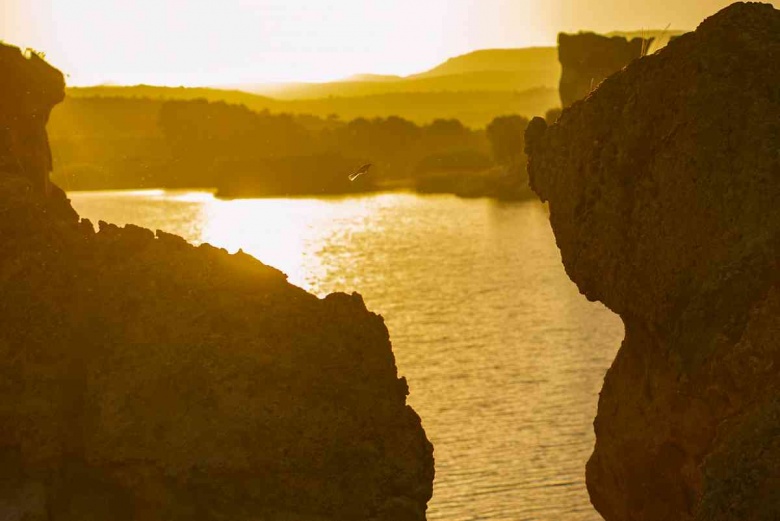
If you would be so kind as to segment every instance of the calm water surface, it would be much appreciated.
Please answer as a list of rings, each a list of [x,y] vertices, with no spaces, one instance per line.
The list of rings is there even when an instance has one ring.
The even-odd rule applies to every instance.
[[[543,206],[535,202],[504,204],[486,200],[464,200],[446,196],[426,197],[408,194],[387,194],[341,199],[272,199],[221,201],[206,192],[145,191],[70,193],[74,206],[83,217],[121,224],[130,222],[179,234],[194,243],[207,242],[234,251],[240,248],[288,274],[291,282],[321,296],[334,291],[360,291],[370,309],[383,315],[389,328],[400,373],[407,376],[411,390],[410,402],[421,416],[428,435],[435,447],[436,471],[435,493],[428,512],[430,521],[511,520],[590,521],[600,519],[589,504],[584,484],[584,466],[593,446],[592,422],[603,377],[623,337],[622,322],[603,307],[585,300],[564,273]]]

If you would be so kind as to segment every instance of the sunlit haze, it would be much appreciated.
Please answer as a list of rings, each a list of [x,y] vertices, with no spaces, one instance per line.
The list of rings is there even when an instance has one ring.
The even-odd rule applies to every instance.
[[[42,520],[485,521],[651,521],[685,519],[780,521],[780,166],[780,5],[734,0],[56,0],[0,0],[0,521]]]
[[[727,0],[658,0],[648,3],[620,0],[593,1],[585,0],[398,0],[379,2],[360,0],[323,1],[299,0],[43,0],[1,0],[0,5],[0,39],[13,44],[44,51],[50,61],[69,75],[69,85],[104,84],[217,85],[279,81],[325,81],[363,72],[404,75],[424,70],[450,57],[483,48],[553,45],[559,31],[593,30],[602,32],[648,28],[692,29],[705,17],[731,3]]]

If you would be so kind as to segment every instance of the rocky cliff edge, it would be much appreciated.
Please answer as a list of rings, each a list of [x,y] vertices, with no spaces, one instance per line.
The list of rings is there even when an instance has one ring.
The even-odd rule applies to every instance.
[[[585,473],[592,502],[607,521],[718,520],[780,520],[780,243],[780,12],[768,4],[736,3],[704,21],[695,32],[683,35],[655,54],[636,61],[603,82],[586,100],[574,103],[551,128],[541,119],[533,120],[526,133],[531,186],[549,204],[550,219],[567,273],[589,299],[600,300],[623,318],[626,337],[605,379],[595,422],[596,446]]]
[[[39,59],[0,47],[0,122],[4,123],[0,158],[0,518],[8,521],[235,520],[303,521],[424,520],[433,480],[432,447],[415,412],[406,404],[407,384],[398,374],[383,318],[368,311],[359,295],[333,294],[321,300],[290,284],[282,273],[240,252],[233,255],[208,245],[192,246],[179,237],[128,225],[122,228],[101,222],[97,234],[89,221],[80,220],[60,191],[47,190],[45,115],[62,94],[61,75]],[[8,101],[31,99],[26,109]]]

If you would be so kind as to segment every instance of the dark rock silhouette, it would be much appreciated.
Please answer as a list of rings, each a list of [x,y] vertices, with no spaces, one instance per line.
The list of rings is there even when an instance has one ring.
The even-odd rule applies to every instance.
[[[559,90],[563,108],[567,107],[576,101],[584,98],[607,77],[620,70],[630,62],[642,55],[643,50],[648,48],[654,39],[634,38],[630,40],[620,36],[608,37],[592,33],[567,34],[561,32],[558,36],[558,54],[562,69]]]
[[[52,108],[64,98],[65,83],[62,73],[48,64],[34,52],[29,52],[25,55],[17,48],[0,43],[0,112],[0,174],[11,172],[22,175],[30,180],[35,189],[42,193],[48,193],[52,159],[45,127]]]
[[[433,480],[432,448],[414,411],[406,404],[407,384],[398,374],[383,318],[368,311],[359,295],[333,294],[321,300],[288,283],[284,274],[240,252],[234,255],[205,244],[195,248],[176,236],[128,225],[122,229],[102,222],[97,234],[89,221],[80,220],[62,195],[46,196],[39,179],[48,160],[42,121],[57,96],[45,83],[55,76],[43,62],[12,58],[0,63],[5,69],[0,72],[4,97],[0,117],[12,139],[36,127],[35,138],[3,148],[0,181],[0,448],[0,518],[7,520],[103,521],[110,520],[424,520]],[[32,108],[20,113],[15,101],[27,97]],[[35,67],[20,76],[24,66]]]
[[[607,521],[718,520],[780,520],[780,207],[780,12],[770,5],[737,3],[704,21],[695,32],[683,35],[655,54],[636,61],[601,84],[585,101],[571,106],[551,128],[540,118],[531,121],[526,136],[531,186],[549,204],[550,218],[567,272],[589,299],[599,300],[622,317],[626,330],[624,342],[603,384],[595,426],[597,444],[587,467],[587,483],[593,504]]]

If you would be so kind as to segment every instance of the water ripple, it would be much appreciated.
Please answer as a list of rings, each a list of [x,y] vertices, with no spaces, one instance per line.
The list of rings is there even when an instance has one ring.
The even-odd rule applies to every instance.
[[[621,321],[601,306],[586,301],[564,274],[544,207],[536,203],[499,204],[488,201],[392,194],[342,199],[282,199],[219,201],[204,193],[189,194],[157,192],[71,194],[76,209],[86,217],[120,223],[131,222],[180,234],[194,242],[210,242],[233,251],[239,248],[288,273],[291,281],[321,296],[333,291],[359,291],[370,309],[383,315],[390,331],[400,373],[408,377],[411,403],[419,413],[436,450],[436,484],[429,511],[430,521],[522,520],[593,521],[599,518],[589,504],[584,483],[584,466],[593,445],[592,423],[602,378],[622,339]]]

